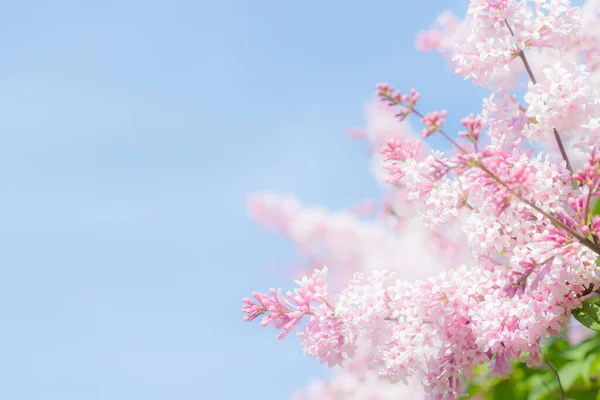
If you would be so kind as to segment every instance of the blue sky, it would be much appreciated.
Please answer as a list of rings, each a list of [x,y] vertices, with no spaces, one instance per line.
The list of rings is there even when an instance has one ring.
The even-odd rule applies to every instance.
[[[369,174],[364,146],[346,139],[346,131],[363,123],[363,107],[379,81],[389,81],[404,89],[416,86],[422,93],[422,110],[449,109],[450,126],[470,112],[478,112],[480,91],[452,75],[437,55],[414,52],[413,34],[428,27],[445,7],[464,13],[467,2],[457,0],[387,1],[181,1],[5,1],[0,10],[0,102],[2,130],[0,137],[0,267],[0,398],[22,400],[286,399],[310,377],[325,374],[316,361],[305,358],[295,337],[279,342],[273,330],[242,322],[241,297],[274,286],[291,287],[289,279],[269,273],[269,264],[294,260],[293,246],[254,225],[245,215],[244,200],[251,191],[268,190],[296,193],[303,201],[336,209],[354,204],[378,191]]]

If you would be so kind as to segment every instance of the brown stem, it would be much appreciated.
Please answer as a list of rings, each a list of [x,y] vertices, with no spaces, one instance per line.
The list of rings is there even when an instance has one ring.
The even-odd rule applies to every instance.
[[[586,288],[587,287],[583,286],[584,289],[583,292],[579,293],[576,297],[580,298],[584,297],[592,293],[597,292],[597,289],[595,292],[594,287],[596,286],[592,283],[590,283],[590,285]]]
[[[493,172],[488,169],[482,164],[478,163],[478,167],[481,169],[499,184],[506,188],[509,192],[515,196],[520,200],[531,207],[535,210],[543,215],[547,218],[551,220],[554,224],[559,226],[566,232],[578,240],[582,244],[587,247],[591,250],[600,255],[600,247],[586,238],[580,235],[574,231],[550,214],[549,214],[531,202],[527,200],[522,198],[519,194],[515,193],[507,184],[499,179]]]
[[[567,233],[574,237],[582,244],[591,250],[600,255],[600,246],[580,235],[551,215],[547,213],[537,206],[528,200],[524,199],[492,172],[479,162],[478,161],[476,166],[486,173],[489,176],[508,190],[513,195],[526,204],[552,221],[556,225],[562,228]],[[437,130],[452,144],[461,152],[464,154],[469,154],[466,150],[455,141],[446,133],[440,128]],[[415,109],[411,107],[411,112],[423,119],[423,115]],[[567,159],[567,166],[569,164]],[[395,100],[391,99],[389,100],[393,101]]]
[[[469,154],[469,153],[448,135],[440,128],[438,131],[453,145],[464,154]],[[421,113],[414,109],[412,109],[412,112],[423,120],[424,116]]]
[[[556,225],[560,227],[565,231],[580,241],[586,247],[600,255],[600,247],[586,238],[578,234],[560,221],[537,206],[528,200],[524,199],[497,176],[480,162],[477,162],[477,166],[495,181],[504,187],[513,195],[526,204],[552,221]],[[438,131],[464,154],[468,154],[469,153],[448,136],[442,129]],[[412,110],[418,115],[422,115],[415,110]]]
[[[519,55],[533,84],[537,84],[537,82],[530,66],[523,50],[519,48]],[[508,27],[508,22],[507,25]]]
[[[559,133],[556,128],[553,128],[553,132],[555,139],[557,143],[563,159],[566,163],[567,168],[570,172],[572,177],[573,173],[573,170]],[[535,77],[528,61],[523,50],[517,47],[518,49],[518,55],[522,61],[528,74],[531,81],[534,85],[538,83]],[[506,18],[504,21],[510,33],[514,38],[515,34]],[[576,183],[572,180],[573,189],[576,189],[577,187]]]
[[[554,136],[558,145],[562,156],[566,163],[567,168],[571,174],[572,176],[574,173],[571,164],[561,139],[559,133],[556,128],[553,128],[553,130]],[[573,188],[576,190],[577,186],[574,180],[572,180]]]
[[[491,171],[478,161],[477,166],[495,181],[507,189],[513,195],[526,204],[552,221],[556,225],[562,228],[566,232],[575,238],[579,240],[579,242],[591,250],[600,255],[600,247],[588,239],[578,234],[560,221],[537,206],[528,200],[524,199]],[[457,143],[446,133],[440,128],[438,131],[460,151],[464,154],[469,154],[466,150]],[[423,115],[413,108],[412,112],[423,119]]]
[[[550,368],[554,374],[556,379],[557,380],[560,393],[560,396],[561,400],[566,400],[563,387],[558,372],[555,367],[551,362],[550,360],[546,358],[545,362]]]

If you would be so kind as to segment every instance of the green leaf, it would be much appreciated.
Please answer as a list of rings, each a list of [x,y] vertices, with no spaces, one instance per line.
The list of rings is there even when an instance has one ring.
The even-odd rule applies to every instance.
[[[600,354],[596,353],[592,354],[589,356],[595,356],[595,358],[590,366],[590,373],[594,374],[595,375],[600,375]]]
[[[582,366],[582,378],[584,383],[588,388],[592,383],[591,379],[592,369],[592,365],[596,360],[599,356],[596,354],[591,354],[583,361]]]
[[[586,358],[587,354],[595,350],[600,349],[600,341],[597,336],[595,336],[582,342],[578,346],[569,348],[560,352],[559,355],[561,357],[568,360],[582,360]]]
[[[596,391],[580,390],[576,390],[578,391],[573,391],[569,392],[566,394],[566,398],[570,400],[596,400]],[[552,399],[557,399],[556,395],[559,393],[555,393],[555,395]]]
[[[542,375],[535,375],[530,379],[530,383],[531,391],[528,396],[527,400],[541,400],[543,399],[558,389],[558,385],[556,381],[552,372],[548,370],[548,372]]]
[[[582,362],[572,362],[564,365],[559,371],[560,380],[564,390],[568,391],[582,374],[585,366]]]
[[[524,398],[516,391],[515,385],[510,382],[509,380],[505,380],[494,386],[488,393],[487,397],[495,400],[498,399],[511,399],[515,400]]]
[[[573,310],[573,316],[581,323],[585,326],[595,331],[600,331],[600,304],[597,303],[600,302],[600,298],[593,298],[582,303],[582,307],[575,310]]]
[[[490,364],[488,363],[484,363],[480,365],[475,369],[473,370],[473,374],[478,375],[482,375],[490,372],[491,370]]]
[[[600,198],[598,199],[597,199],[591,211],[591,216],[598,215],[600,215]]]

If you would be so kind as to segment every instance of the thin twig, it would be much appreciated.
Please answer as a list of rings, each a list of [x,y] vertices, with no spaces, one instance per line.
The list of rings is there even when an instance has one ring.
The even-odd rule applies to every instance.
[[[560,137],[559,133],[556,128],[553,128],[553,133],[557,143],[562,156],[566,163],[567,168],[570,172],[572,176],[574,172],[567,154],[562,141]],[[572,183],[576,190],[577,186],[573,180]]]
[[[485,167],[482,163],[478,163],[477,167],[481,169],[499,184],[506,188],[509,192],[515,196],[520,200],[547,218],[555,224],[563,229],[567,233],[579,240],[579,242],[591,250],[600,255],[600,247],[586,238],[580,235],[559,220],[557,218],[546,212],[533,203],[523,198],[511,188],[491,171]]]
[[[556,128],[553,128],[553,132],[555,139],[557,143],[563,159],[566,163],[567,168],[573,176],[573,169],[565,149],[559,133]],[[534,85],[538,83],[535,77],[528,61],[525,55],[524,51],[517,46],[518,51],[518,55],[522,61],[528,74],[531,81]],[[515,34],[506,18],[504,21],[510,33],[514,38]],[[575,190],[577,186],[573,180],[572,183]]]
[[[545,211],[530,201],[523,198],[520,194],[515,192],[509,185],[504,182],[495,174],[487,168],[480,161],[476,161],[475,166],[480,169],[496,182],[508,190],[513,195],[521,201],[550,220],[555,225],[563,229],[563,231],[575,238],[583,245],[587,247],[591,250],[600,255],[600,246],[574,231],[555,217]],[[438,127],[437,131],[463,154],[468,155],[471,154],[455,141],[440,127]],[[424,116],[413,107],[409,110],[423,120]],[[402,104],[391,98],[387,99],[393,104]],[[560,143],[560,137],[556,136],[558,141]],[[570,165],[567,158],[567,165]],[[566,153],[563,154],[566,158]]]
[[[600,246],[574,231],[555,217],[545,211],[530,201],[525,199],[519,194],[514,191],[511,187],[504,182],[495,174],[487,168],[481,162],[477,162],[476,167],[480,169],[499,184],[506,188],[509,192],[527,205],[543,215],[555,224],[563,229],[567,233],[579,240],[579,242],[591,250],[600,255]],[[445,132],[439,127],[438,132],[442,135],[463,154],[467,155],[470,153],[466,150],[455,141]],[[412,107],[411,111],[416,115],[423,119],[423,114],[422,114]]]
[[[550,393],[555,397],[558,399],[560,399],[560,396],[553,392],[549,385],[544,381],[542,381],[542,383],[547,390],[549,394]]]
[[[534,85],[538,83],[534,75],[523,50],[519,48],[519,52],[518,54],[522,61],[531,80]]]
[[[562,385],[558,372],[554,366],[550,361],[549,359],[545,358],[544,359],[545,363],[548,365],[553,372],[557,380],[560,393],[560,396],[561,400],[567,400],[564,394],[563,386]]]
[[[476,166],[484,172],[499,184],[506,188],[510,193],[526,204],[552,221],[556,225],[560,227],[569,234],[578,239],[580,243],[587,247],[591,250],[600,255],[600,247],[571,229],[559,220],[542,209],[530,201],[523,198],[504,182],[495,174],[487,168],[481,162],[477,162]],[[469,154],[466,150],[455,141],[445,132],[441,128],[437,130],[441,134],[463,154]],[[423,115],[413,108],[412,112],[423,119]]]

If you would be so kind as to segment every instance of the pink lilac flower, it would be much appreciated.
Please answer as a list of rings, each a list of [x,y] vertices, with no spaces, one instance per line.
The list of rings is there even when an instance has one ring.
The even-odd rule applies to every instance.
[[[388,183],[395,183],[402,179],[410,169],[415,164],[418,153],[419,155],[420,142],[407,139],[402,140],[389,140],[386,147],[381,150],[381,153],[384,157],[384,162],[387,168],[391,173],[387,180]]]
[[[588,82],[589,75],[583,66],[572,65],[567,68],[558,63],[551,68],[544,69],[537,83],[529,82],[529,89],[524,99],[529,105],[526,113],[527,117],[535,119],[535,123],[529,124],[526,135],[531,139],[535,139],[543,135],[550,135],[554,128],[564,134],[572,133],[588,122],[598,113],[598,102],[596,93]]]
[[[432,134],[439,131],[445,120],[447,113],[446,109],[439,112],[433,112],[429,113],[422,118],[421,117],[421,122],[426,126],[423,130],[423,138],[427,138]]]

